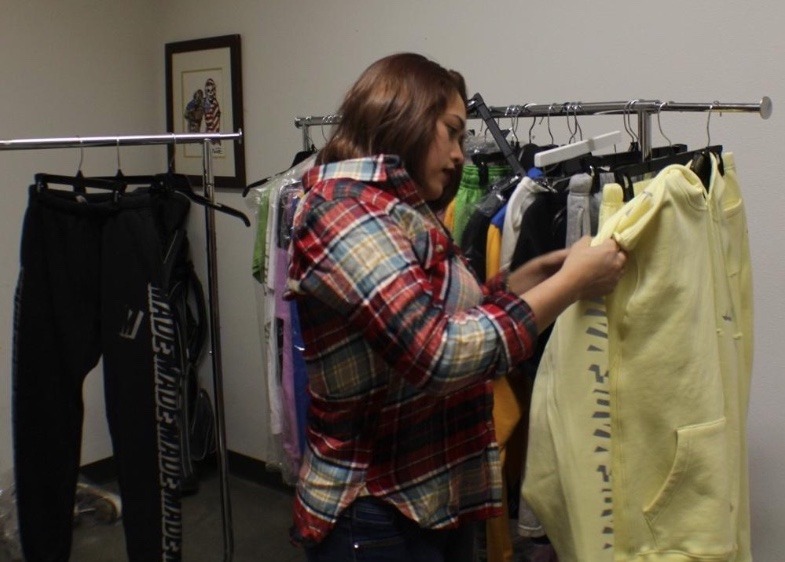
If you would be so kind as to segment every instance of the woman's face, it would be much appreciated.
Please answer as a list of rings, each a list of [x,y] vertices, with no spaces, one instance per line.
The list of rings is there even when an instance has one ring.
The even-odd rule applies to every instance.
[[[466,119],[466,112],[464,102],[456,92],[443,113],[437,120],[435,134],[423,164],[423,172],[419,186],[421,195],[425,201],[434,201],[439,199],[444,191],[453,181],[464,159],[463,150],[463,140],[465,135]]]

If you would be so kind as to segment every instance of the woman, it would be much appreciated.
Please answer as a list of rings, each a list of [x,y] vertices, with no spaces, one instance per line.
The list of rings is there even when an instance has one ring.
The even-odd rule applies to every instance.
[[[501,477],[491,415],[491,380],[509,373],[530,354],[537,335],[576,299],[595,297],[611,291],[623,272],[625,257],[612,240],[593,248],[585,238],[570,249],[551,253],[481,286],[436,215],[455,195],[461,174],[466,117],[464,78],[419,55],[406,53],[385,57],[368,67],[346,95],[341,107],[342,121],[303,180],[305,192],[294,220],[288,296],[297,300],[304,342],[311,400],[305,453],[296,492],[294,534],[312,561],[362,560],[439,561],[473,560],[473,522],[501,514]]]

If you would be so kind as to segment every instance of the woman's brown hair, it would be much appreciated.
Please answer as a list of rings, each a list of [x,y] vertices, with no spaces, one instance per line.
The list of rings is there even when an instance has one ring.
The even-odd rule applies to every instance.
[[[382,58],[369,66],[361,75],[347,93],[339,110],[341,120],[327,144],[321,150],[317,161],[321,164],[385,153],[399,155],[406,169],[415,181],[420,181],[425,159],[435,134],[437,121],[455,94],[466,100],[465,81],[459,73],[445,68],[421,55],[412,53],[399,53]],[[454,185],[449,187],[439,201],[432,203],[433,207],[442,208],[451,200],[457,190],[460,174],[456,174]]]

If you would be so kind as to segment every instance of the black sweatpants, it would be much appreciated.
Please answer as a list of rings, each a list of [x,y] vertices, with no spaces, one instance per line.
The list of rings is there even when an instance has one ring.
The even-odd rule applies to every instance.
[[[82,386],[85,376],[103,356],[106,411],[119,477],[127,552],[131,561],[180,560],[181,516],[179,493],[179,446],[176,423],[178,369],[173,361],[174,331],[170,308],[161,287],[163,247],[155,222],[154,202],[149,193],[128,193],[115,201],[111,193],[82,194],[46,189],[38,190],[32,185],[23,226],[20,269],[15,308],[13,379],[13,427],[17,504],[22,545],[27,562],[66,561],[70,555],[74,501],[79,466],[83,418]]]

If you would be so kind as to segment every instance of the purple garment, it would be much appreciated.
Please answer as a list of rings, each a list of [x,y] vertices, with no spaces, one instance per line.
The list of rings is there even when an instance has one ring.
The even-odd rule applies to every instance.
[[[292,347],[292,357],[296,413],[298,426],[297,435],[299,448],[302,455],[306,446],[305,437],[305,428],[307,424],[307,413],[310,401],[308,391],[308,380],[304,356],[304,343],[301,331],[296,301],[290,301]]]
[[[298,436],[298,426],[292,348],[291,312],[290,303],[283,300],[284,288],[286,284],[288,258],[286,249],[276,247],[275,298],[276,329],[279,340],[279,363],[280,367],[284,423],[282,439],[284,452],[294,474],[298,472],[302,456]]]

